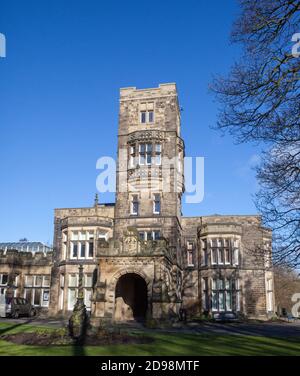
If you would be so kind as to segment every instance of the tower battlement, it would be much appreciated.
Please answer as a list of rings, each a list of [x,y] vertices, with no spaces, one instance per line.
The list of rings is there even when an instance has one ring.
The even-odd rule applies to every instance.
[[[128,87],[120,88],[120,99],[121,101],[127,99],[144,99],[148,97],[163,96],[170,95],[175,96],[173,95],[177,96],[177,88],[176,83],[163,83],[158,86],[159,87],[153,88],[144,88]]]

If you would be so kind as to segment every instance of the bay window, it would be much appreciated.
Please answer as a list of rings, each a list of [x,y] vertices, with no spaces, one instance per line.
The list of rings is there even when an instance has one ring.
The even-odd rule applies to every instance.
[[[152,144],[150,143],[144,144],[146,143],[141,143],[143,144],[139,144],[139,164],[142,165],[151,165],[152,161]]]
[[[88,230],[90,231],[72,231],[71,235],[70,250],[70,258],[73,259],[89,259],[94,257],[94,231]]]
[[[240,299],[238,280],[233,279],[229,278],[213,278],[212,281],[212,311],[238,311],[240,310],[239,298]],[[233,297],[235,297],[235,308],[233,302]]]
[[[70,274],[69,275],[68,296],[68,305],[67,303],[68,310],[73,310],[75,304],[77,300],[78,295],[78,291],[79,275],[74,273]],[[86,307],[87,310],[91,310],[92,288],[92,274],[84,274],[83,279],[83,291],[84,303]]]
[[[232,240],[228,238],[213,238],[208,240],[209,246],[209,251],[211,259],[211,265],[226,265],[239,266],[239,240]],[[202,239],[203,260],[202,265],[206,265],[205,262],[205,256],[207,248],[207,239]]]
[[[136,147],[134,146],[130,146],[130,152],[129,167],[131,168],[135,167],[136,149]]]
[[[161,164],[161,144],[155,144],[155,160],[154,164],[159,165]]]
[[[157,143],[151,144],[153,143],[140,143],[138,146],[138,164],[142,166],[145,165],[161,165],[161,144]],[[129,150],[129,167],[131,168],[135,167],[136,163],[136,148],[135,146],[131,146]]]

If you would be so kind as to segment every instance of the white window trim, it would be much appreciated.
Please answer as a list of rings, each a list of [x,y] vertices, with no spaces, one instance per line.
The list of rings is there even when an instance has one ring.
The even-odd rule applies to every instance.
[[[92,289],[93,285],[92,287],[93,281],[93,274],[91,273],[85,273],[84,276],[84,287]],[[88,286],[87,280],[89,276],[90,279],[91,277],[91,286]]]
[[[130,146],[129,153],[129,166],[130,168],[134,168],[135,166],[136,150],[135,146]]]
[[[236,291],[236,312],[240,312],[241,310],[241,290],[239,289],[237,290]]]
[[[146,119],[149,124],[153,124],[155,121],[155,114],[154,109],[152,110],[147,110]],[[152,112],[152,121],[150,121],[150,112]]]
[[[141,230],[143,231],[139,231],[139,233],[143,233],[144,235],[144,240],[141,241],[146,241],[150,240],[155,241],[155,232],[159,232],[159,235],[161,235],[161,232],[158,230]],[[151,232],[151,239],[148,239],[148,233]]]
[[[139,144],[138,152],[139,164],[141,166],[148,166],[152,165],[153,153],[153,144],[148,142],[149,143],[143,142]],[[145,151],[143,154],[144,159],[144,163],[141,163],[141,146],[144,145],[145,147]],[[148,162],[149,149],[149,145],[151,145],[151,147],[150,162]]]
[[[0,283],[1,287],[7,286],[8,284],[8,278],[7,276],[7,281],[4,285],[3,280],[3,276],[5,275],[9,276],[8,275],[7,273],[1,273],[0,276]]]
[[[64,287],[60,287],[59,303],[60,310],[63,310],[64,306]]]
[[[216,254],[217,260],[214,260],[213,253],[213,251],[217,250],[216,251],[218,250],[214,247],[215,248],[211,248],[211,264],[214,265],[218,265],[218,252],[216,252]]]
[[[218,245],[217,250],[217,264],[220,265],[224,265],[225,258],[224,249],[224,247],[223,249],[221,245],[220,248]],[[220,255],[221,253],[221,257],[223,252],[223,262],[222,260],[222,256],[221,258]]]
[[[187,266],[190,267],[194,267],[193,256],[194,256],[193,253],[193,249],[188,249],[187,252]],[[189,257],[191,255],[192,260],[191,264],[189,261]]]
[[[65,275],[64,274],[60,274],[60,287],[64,288],[65,284]]]
[[[78,278],[79,277],[77,273],[70,273],[68,276],[68,288],[77,288],[78,286],[78,281],[79,283]],[[76,278],[75,286],[71,286],[70,284],[71,276],[74,276],[75,274]]]
[[[145,110],[140,110],[140,123],[142,124],[146,124],[147,122],[147,111]],[[145,113],[145,122],[142,121],[142,114]]]
[[[72,311],[74,307],[75,303],[76,305],[76,301],[78,294],[78,288],[74,287],[69,287],[68,290],[68,298],[67,303],[68,311]],[[71,308],[70,303],[70,295],[71,291],[75,291],[75,297],[74,301],[75,301],[73,306]]]
[[[187,249],[189,250],[193,250],[194,248],[194,243],[191,241],[187,241]]]
[[[64,243],[67,242],[68,238],[68,234],[67,231],[63,231],[62,236],[62,240]]]
[[[219,308],[218,311],[220,312],[224,312],[226,309],[226,296],[224,288],[223,290],[219,290],[217,294],[218,294],[218,304]],[[220,309],[220,301],[219,296],[220,298],[220,291],[223,296],[223,307],[224,308]]]
[[[31,300],[28,302],[33,305],[33,296],[32,291],[33,289],[29,287],[25,287],[24,289],[23,296],[24,299],[28,299],[26,297],[26,290],[31,290]]]
[[[76,240],[72,240],[70,243],[70,259],[74,259],[73,260],[78,258],[79,251],[78,242],[80,241]],[[73,256],[74,252],[74,247],[75,243],[77,246],[77,256]]]
[[[155,143],[154,146],[155,150],[154,151],[155,165],[160,166],[161,164],[162,147],[161,143]],[[157,152],[156,147],[159,146],[159,152]],[[157,163],[157,158],[159,155],[159,163]]]
[[[42,284],[42,286],[46,288],[46,289],[49,288],[50,288],[51,283],[51,279],[50,275],[43,275]],[[47,276],[49,279],[49,283],[47,286],[45,282],[46,278]]]
[[[145,146],[145,165],[150,166],[148,165],[152,165],[153,151],[153,144],[151,143],[146,143]],[[148,148],[149,150],[149,145],[151,145],[151,151],[150,158],[150,162],[148,162],[148,157],[149,153]]]
[[[40,288],[33,288],[32,291],[32,305],[36,307],[37,307],[41,306],[42,294],[42,289]],[[40,295],[39,304],[35,304],[34,302],[35,300],[35,296],[36,290],[37,290],[39,289],[41,293]]]
[[[233,251],[233,264],[234,266],[238,266],[239,264],[239,248],[234,248]]]
[[[50,288],[45,288],[41,289],[41,307],[49,307],[50,295]],[[47,291],[48,291],[48,301],[46,301],[42,298],[44,298],[44,292]]]
[[[33,287],[40,288],[43,286],[43,275],[39,274],[35,275],[34,276],[34,282]],[[37,278],[38,277],[42,277],[41,280],[41,284],[39,285],[36,284]]]
[[[91,302],[92,294],[92,288],[90,287],[86,288],[84,288],[84,303],[86,306],[87,311],[91,311],[92,305],[92,300]],[[88,300],[87,297],[88,292],[90,292],[90,296],[91,298],[89,300],[90,307],[89,308],[87,304],[86,304]]]
[[[91,239],[87,241],[86,248],[86,259],[93,259],[95,254],[95,245],[94,240]],[[89,256],[90,244],[91,243],[93,243],[93,256]]]
[[[33,287],[34,285],[34,275],[26,275],[25,278],[25,287]],[[30,286],[28,283],[28,277],[32,277],[32,283]]]
[[[141,145],[143,144],[139,144],[138,153],[139,165],[144,166],[146,163],[146,144],[144,144],[145,146],[145,153],[143,155],[144,159],[144,163],[141,163]]]
[[[86,240],[81,240],[83,241],[79,241],[78,254],[78,259],[82,260],[86,259],[86,251],[87,253],[86,244]],[[84,256],[81,256],[81,251],[83,243],[85,243],[85,247]]]
[[[154,195],[153,193],[153,214],[161,214],[161,197],[159,193],[155,193]],[[159,196],[159,201],[158,199],[160,207],[160,211],[155,211],[155,204],[157,200],[155,200],[155,196]]]
[[[79,239],[79,230],[75,230],[71,231],[71,236],[70,240],[73,241],[78,241]]]
[[[66,259],[67,251],[67,242],[63,242],[62,245],[62,260],[65,260]]]
[[[231,263],[231,251],[230,247],[225,247],[224,250],[224,264],[226,265],[230,265]],[[229,250],[229,259],[227,262],[226,259],[226,250]]]
[[[154,102],[148,102],[146,103],[142,103],[140,104],[144,106],[143,110],[142,108],[140,108],[139,113],[139,120],[140,124],[154,124],[155,122],[155,115]],[[145,122],[142,122],[142,113],[145,113]],[[153,114],[152,121],[150,121],[150,111]]]

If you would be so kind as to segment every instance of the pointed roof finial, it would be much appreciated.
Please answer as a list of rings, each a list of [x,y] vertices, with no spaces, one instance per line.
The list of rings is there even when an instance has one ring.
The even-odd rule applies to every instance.
[[[97,206],[99,202],[98,192],[97,194],[96,192],[95,196],[94,205]]]

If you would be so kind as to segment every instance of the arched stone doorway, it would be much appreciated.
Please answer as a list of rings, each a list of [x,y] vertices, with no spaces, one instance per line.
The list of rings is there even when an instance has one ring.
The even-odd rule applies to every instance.
[[[128,273],[121,276],[118,280],[116,285],[115,294],[115,317],[114,317],[116,321],[130,321],[128,320],[143,321],[146,316],[148,300],[147,297],[147,285],[144,279],[139,275],[135,273]]]

